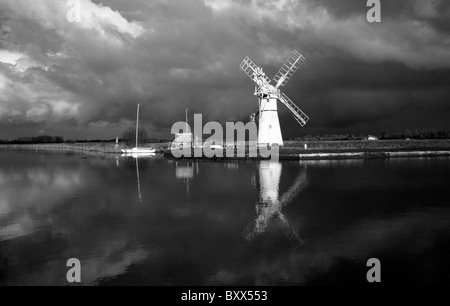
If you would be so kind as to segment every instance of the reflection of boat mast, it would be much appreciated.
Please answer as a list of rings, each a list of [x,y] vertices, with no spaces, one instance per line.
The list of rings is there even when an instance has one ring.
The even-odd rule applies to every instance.
[[[295,183],[279,198],[279,184],[282,171],[282,167],[281,163],[274,163],[263,161],[260,165],[259,171],[260,181],[260,202],[256,205],[256,210],[258,214],[253,226],[249,226],[246,228],[245,235],[246,239],[251,240],[264,233],[271,219],[275,217],[278,217],[282,224],[287,236],[297,241],[302,244],[303,242],[295,229],[291,226],[287,217],[282,212],[283,207],[292,201],[307,185],[307,179],[306,170],[300,172],[295,180]]]
[[[196,170],[197,175],[199,171],[198,167],[198,163],[189,162],[188,161],[186,165],[181,166],[180,164],[184,163],[182,162],[178,162],[178,160],[175,164],[176,170],[176,178],[182,180],[186,180],[186,191],[188,198],[190,195],[190,186],[189,184],[191,179],[193,179],[195,170]]]
[[[138,195],[140,203],[142,203],[142,196],[140,182],[140,177],[139,170],[138,157],[136,157],[136,167],[137,181],[138,191]]]
[[[190,196],[190,192],[189,183],[189,179],[187,179],[186,182],[186,192],[188,199]]]

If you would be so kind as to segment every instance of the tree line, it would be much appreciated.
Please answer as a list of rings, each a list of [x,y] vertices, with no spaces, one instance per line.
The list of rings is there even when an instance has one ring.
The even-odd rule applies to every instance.
[[[61,144],[65,143],[69,144],[76,143],[112,143],[116,141],[116,139],[64,139],[64,137],[58,136],[42,135],[32,137],[25,137],[17,138],[13,140],[0,140],[0,144]],[[136,132],[134,128],[130,128],[123,132],[119,138],[118,136],[120,142],[129,145],[134,145],[135,143]],[[138,135],[139,139],[139,143],[161,143],[168,142],[168,140],[162,139],[150,138],[148,132],[144,129],[139,129]]]
[[[390,134],[386,129],[382,131],[379,136],[380,139],[414,139],[450,139],[450,131],[432,129],[422,128],[424,129],[407,130],[403,132]]]
[[[32,144],[53,143],[64,143],[64,138],[59,136],[39,135],[41,136],[31,137],[23,137],[12,140],[0,140],[0,144]]]
[[[376,137],[381,140],[412,139],[450,139],[450,131],[432,129],[423,129],[408,130],[398,133],[390,133],[386,130],[381,131]],[[84,143],[115,142],[115,139],[103,140],[105,139],[96,139],[92,140],[84,139],[67,140],[60,136],[40,135],[35,137],[23,137],[12,140],[0,140],[0,144],[51,144],[74,143]],[[368,139],[368,135],[361,134],[357,135],[353,134],[331,134],[329,135],[318,135],[314,136],[310,135],[294,138],[289,140],[302,141],[360,141]],[[139,130],[138,134],[140,143],[160,143],[169,142],[169,140],[163,139],[150,138],[148,134],[145,130]],[[135,142],[135,129],[128,129],[119,137],[119,141],[132,146]]]
[[[378,135],[372,134],[380,140],[400,140],[413,139],[417,140],[424,139],[450,139],[450,131],[431,129],[425,129],[406,130],[402,132],[397,132],[391,133],[387,130],[382,130]],[[368,135],[361,134],[357,135],[353,134],[329,134],[325,135],[308,135],[292,139],[290,140],[303,141],[351,141],[366,140],[368,139]]]

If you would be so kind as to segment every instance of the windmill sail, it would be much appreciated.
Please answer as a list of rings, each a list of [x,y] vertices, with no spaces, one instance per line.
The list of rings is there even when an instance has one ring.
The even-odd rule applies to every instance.
[[[281,86],[285,86],[287,83],[296,72],[299,68],[302,62],[306,60],[300,53],[294,50],[294,51],[291,56],[285,63],[278,72],[275,76],[274,79],[276,86],[274,87],[278,88]]]
[[[298,123],[303,127],[305,126],[309,119],[309,117],[296,105],[283,93],[281,93],[281,95],[279,99],[291,112],[291,113]]]
[[[303,128],[310,118],[294,104],[287,96],[282,93],[279,87],[285,85],[299,68],[301,64],[305,59],[299,52],[294,51],[290,58],[284,64],[273,80],[277,82],[276,86],[270,83],[273,82],[268,78],[261,68],[257,66],[247,57],[241,62],[240,67],[257,86],[253,94],[258,97],[258,107],[259,119],[254,115],[250,116],[250,120],[258,123],[258,146],[269,146],[273,145],[284,146],[279,120],[277,103],[279,99],[290,111],[296,120]],[[262,116],[263,111],[265,115]]]
[[[258,74],[262,74],[264,80],[266,84],[270,84],[270,80],[262,71],[262,69],[252,62],[249,57],[246,57],[240,65],[240,68],[255,82],[255,78]]]

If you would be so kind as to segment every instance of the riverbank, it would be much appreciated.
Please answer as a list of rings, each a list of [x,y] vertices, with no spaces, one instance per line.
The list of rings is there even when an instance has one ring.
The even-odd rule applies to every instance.
[[[98,143],[73,143],[51,144],[31,144],[9,145],[11,144],[4,145],[0,145],[0,149],[24,150],[47,151],[56,151],[79,152],[101,153],[103,154],[122,154],[122,149],[130,148],[123,144],[115,145],[115,143]],[[167,143],[150,143],[148,144],[143,144],[142,147],[148,147],[155,148],[158,153],[162,154],[167,147]]]
[[[443,139],[441,140],[394,140],[372,141],[310,141],[306,142],[298,141],[286,141],[284,147],[280,148],[279,155],[279,160],[309,160],[332,159],[363,159],[386,158],[411,157],[419,157],[450,156],[450,139]],[[122,154],[121,150],[127,148],[123,143],[116,147],[114,143],[74,143],[72,144],[41,144],[19,145],[0,145],[0,149],[50,151],[82,152],[108,154]],[[174,158],[166,143],[150,143],[142,146],[156,148],[157,153],[162,154],[168,158]],[[243,158],[235,157],[227,157],[225,149],[222,157],[217,157],[212,159],[216,161],[262,159],[260,158],[252,158],[247,155]],[[199,160],[210,159],[206,157],[194,158]]]
[[[279,160],[309,160],[344,159],[378,159],[389,158],[412,157],[429,157],[450,156],[450,139],[444,139],[440,140],[393,140],[371,141],[309,141],[305,142],[299,141],[286,141],[279,151]],[[249,156],[247,147],[246,157],[228,157],[225,149],[221,157],[215,157],[211,159],[217,161],[240,160],[254,160],[263,159],[259,157],[255,158]],[[204,156],[200,157],[186,158],[185,159],[205,160],[210,159]],[[172,153],[166,150],[164,155],[169,158],[173,158]]]
[[[429,140],[389,140],[367,141],[322,141],[302,142],[288,141],[280,151],[280,160],[284,157],[291,159],[309,160],[322,159],[363,159],[386,158],[413,157],[419,157],[450,156],[450,139],[433,139]]]

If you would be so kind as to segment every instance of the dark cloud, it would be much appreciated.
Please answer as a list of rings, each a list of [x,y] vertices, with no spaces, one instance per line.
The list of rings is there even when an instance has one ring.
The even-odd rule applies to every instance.
[[[82,0],[83,21],[78,24],[68,23],[65,17],[68,9],[64,2],[48,0],[34,3],[8,0],[1,3],[0,26],[1,30],[0,71],[0,137],[16,137],[18,133],[35,133],[39,130],[60,131],[80,137],[112,137],[134,121],[135,104],[142,103],[142,119],[155,136],[168,136],[172,123],[184,119],[185,109],[204,114],[205,120],[224,121],[244,120],[258,104],[253,94],[253,84],[237,67],[245,56],[250,56],[272,78],[293,48],[301,51],[308,60],[284,90],[311,118],[310,124],[302,130],[280,105],[282,127],[286,138],[303,134],[378,131],[385,128],[400,129],[422,127],[449,128],[447,121],[449,111],[450,49],[449,23],[450,5],[444,1],[382,1],[382,24],[369,24],[365,18],[367,12],[366,1],[323,0],[317,1],[219,1],[215,0],[163,1],[98,1]]]

